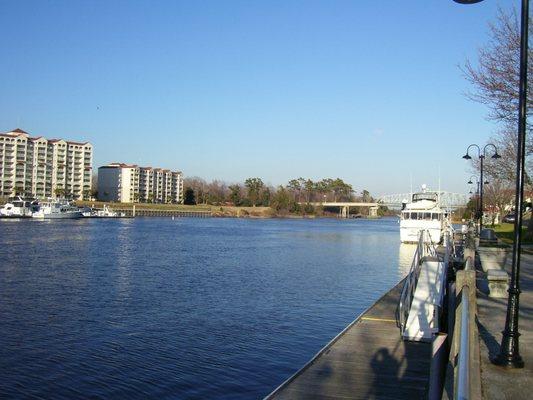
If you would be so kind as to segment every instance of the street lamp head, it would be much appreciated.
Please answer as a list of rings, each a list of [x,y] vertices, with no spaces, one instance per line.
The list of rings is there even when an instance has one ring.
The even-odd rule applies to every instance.
[[[489,181],[485,181],[484,184],[489,184]]]
[[[470,160],[471,158],[471,156],[467,153],[461,158],[467,159],[465,160]]]
[[[474,4],[482,1],[484,0],[454,0],[454,2],[461,4]]]
[[[494,159],[500,159],[501,157],[496,151],[495,154],[491,157]]]
[[[473,184],[472,180],[471,179],[466,183],[470,184]]]

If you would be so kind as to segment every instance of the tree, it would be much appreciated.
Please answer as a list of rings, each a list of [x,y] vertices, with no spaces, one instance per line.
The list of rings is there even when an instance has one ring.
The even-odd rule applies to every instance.
[[[302,178],[298,179],[293,179],[288,182],[287,187],[293,195],[294,201],[296,201],[300,202],[301,200],[301,192],[302,188],[301,183]],[[279,187],[282,188],[282,186]]]
[[[311,196],[312,196],[314,192],[315,186],[314,182],[310,179],[307,179],[304,184],[304,187],[306,191],[307,197],[307,202],[308,204],[311,200]]]
[[[514,196],[514,192],[508,181],[496,179],[484,187],[484,194],[483,198],[484,208],[492,211],[492,224],[494,224],[495,218],[495,213],[499,212],[502,217],[505,211],[505,207],[512,203]]]
[[[473,85],[473,90],[466,94],[472,100],[486,105],[489,109],[488,118],[500,124],[500,129],[491,139],[497,146],[503,157],[496,162],[487,162],[486,172],[490,179],[505,181],[507,185],[514,185],[516,172],[516,157],[519,85],[520,33],[519,23],[516,11],[509,13],[500,10],[496,21],[489,25],[491,39],[488,44],[479,50],[477,63],[472,63],[468,60],[461,68],[467,80]],[[526,157],[532,156],[533,152],[532,126],[529,122],[526,127]],[[532,86],[528,86],[526,111],[529,115],[533,103],[532,98]],[[525,171],[526,185],[531,186],[531,163],[528,159]],[[529,222],[527,236],[533,237],[533,217]],[[528,62],[528,75],[533,76],[533,64]]]
[[[224,202],[228,189],[226,184],[223,181],[215,180],[207,185],[207,193],[208,191],[207,202],[210,204],[216,204],[218,205]]]
[[[193,189],[189,187],[186,187],[184,193],[184,198],[183,203],[186,205],[195,205],[196,203],[195,194]]]
[[[289,209],[291,201],[291,196],[288,190],[284,187],[281,184],[272,198],[271,203],[271,207],[278,212],[285,211],[286,213]]]
[[[61,187],[57,187],[54,192],[57,197],[62,197],[66,195],[66,194],[65,190]]]
[[[233,184],[235,185],[231,185],[227,188],[230,190],[229,198],[231,202],[232,202],[234,206],[239,206],[241,203],[242,199],[241,192],[241,188],[239,184]]]
[[[204,179],[197,177],[189,177],[184,180],[184,186],[191,188],[194,192],[195,200],[194,204],[201,203],[207,203],[209,192],[208,184]]]
[[[249,178],[245,180],[245,185],[248,191],[248,197],[253,207],[255,207],[257,204],[260,197],[261,192],[264,186],[264,185],[263,181],[259,178]]]

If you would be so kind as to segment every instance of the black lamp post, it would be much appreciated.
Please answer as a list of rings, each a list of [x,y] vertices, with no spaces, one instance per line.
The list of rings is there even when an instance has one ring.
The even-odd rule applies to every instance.
[[[518,135],[515,204],[516,216],[514,226],[514,235],[511,280],[510,284],[505,327],[503,334],[499,355],[492,360],[495,364],[512,368],[522,368],[524,363],[519,353],[519,334],[518,330],[519,314],[519,303],[520,287],[519,282],[520,266],[522,215],[524,181],[525,161],[526,119],[527,93],[527,75],[528,41],[529,0],[521,0],[521,26],[520,49],[519,111],[518,126]],[[455,2],[465,4],[472,4],[483,0],[454,0]]]
[[[471,186],[475,180],[476,186],[476,190],[474,193],[471,188],[469,194],[475,194],[476,206],[475,215],[475,219],[479,221],[480,216],[479,195],[480,183],[474,175],[472,175],[467,183]]]
[[[463,157],[464,159],[469,160],[472,158],[469,154],[470,147],[475,147],[478,151],[478,156],[480,160],[480,170],[479,191],[480,195],[479,202],[479,216],[478,214],[479,222],[479,232],[481,233],[482,228],[483,224],[483,188],[484,184],[483,173],[484,160],[486,157],[486,151],[488,147],[492,147],[494,149],[494,153],[492,156],[493,159],[497,159],[502,157],[498,153],[495,145],[491,143],[487,144],[481,150],[478,145],[474,144],[469,145],[466,153]]]

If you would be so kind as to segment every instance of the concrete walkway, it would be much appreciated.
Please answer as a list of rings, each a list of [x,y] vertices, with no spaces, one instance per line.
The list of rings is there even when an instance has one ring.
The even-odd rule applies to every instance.
[[[533,254],[522,254],[521,260],[520,283],[521,287],[520,302],[519,330],[521,334],[519,342],[520,346],[520,353],[525,363],[524,369],[507,369],[493,365],[489,359],[498,354],[506,317],[507,298],[502,299],[490,298],[485,294],[483,273],[478,272],[478,320],[478,325],[480,336],[481,377],[483,398],[488,400],[517,399],[533,399]],[[510,274],[510,255],[506,269]]]

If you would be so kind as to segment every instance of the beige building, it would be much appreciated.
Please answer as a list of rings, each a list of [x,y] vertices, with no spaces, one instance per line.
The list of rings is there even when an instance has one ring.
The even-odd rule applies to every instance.
[[[25,195],[39,198],[70,197],[77,200],[82,199],[88,199],[90,195],[92,179],[92,156],[93,150],[91,144],[68,141],[61,139],[48,139],[41,137],[30,137],[28,133],[20,129],[16,129],[12,131],[0,134],[0,195],[6,196]]]
[[[146,167],[121,163],[113,163],[98,168],[98,199],[104,201],[112,201],[129,203],[138,202],[173,203],[181,203],[183,199],[183,180],[181,172],[158,168]]]

